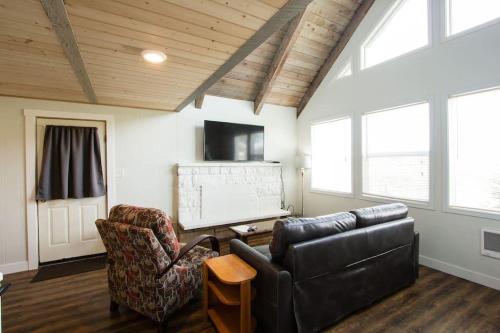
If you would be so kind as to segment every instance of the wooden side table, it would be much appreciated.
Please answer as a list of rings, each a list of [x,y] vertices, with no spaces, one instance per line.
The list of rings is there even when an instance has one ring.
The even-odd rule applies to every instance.
[[[216,257],[206,260],[203,265],[204,303],[204,315],[206,321],[209,316],[219,333],[251,333],[255,328],[255,320],[251,315],[251,280],[255,278],[257,271],[233,253],[225,256]]]
[[[272,233],[275,222],[279,219],[271,219],[273,220],[268,220],[255,223],[248,224],[248,226],[253,226],[257,228],[253,231],[242,231],[236,226],[232,226],[228,228],[235,233],[237,239],[239,239],[244,242],[248,244],[248,238],[252,236],[262,235],[267,234],[270,236]]]

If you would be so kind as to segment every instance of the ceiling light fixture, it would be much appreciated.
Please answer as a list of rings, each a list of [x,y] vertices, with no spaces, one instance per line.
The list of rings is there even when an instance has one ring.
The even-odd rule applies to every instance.
[[[163,62],[167,59],[167,55],[164,53],[160,51],[152,50],[145,50],[141,52],[141,56],[148,62],[157,64]]]

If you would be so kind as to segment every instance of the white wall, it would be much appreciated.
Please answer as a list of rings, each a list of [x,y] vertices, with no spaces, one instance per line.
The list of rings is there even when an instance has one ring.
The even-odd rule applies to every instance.
[[[444,0],[432,1],[432,46],[361,71],[359,69],[359,50],[362,43],[395,0],[377,0],[361,24],[346,48],[298,120],[299,150],[310,153],[310,122],[317,119],[334,118],[348,114],[354,115],[355,132],[354,149],[355,158],[354,169],[355,199],[306,192],[304,207],[308,216],[378,204],[359,199],[361,174],[360,117],[364,112],[426,100],[431,101],[434,114],[434,143],[433,166],[435,178],[433,184],[434,210],[410,208],[410,214],[416,218],[416,228],[421,234],[420,253],[422,263],[474,281],[500,289],[500,261],[480,255],[480,228],[487,227],[500,230],[500,221],[443,212],[443,129],[442,116],[446,111],[447,95],[491,87],[500,86],[500,23],[493,24],[478,30],[445,41],[442,37],[441,26]],[[334,81],[334,76],[342,69],[349,57],[354,58],[354,76]]]
[[[222,98],[206,96],[202,110],[196,109],[192,104],[179,113],[165,112],[150,110],[89,105],[84,104],[4,97],[0,97],[0,271],[6,273],[27,269],[27,255],[24,169],[25,171],[24,124],[23,109],[35,109],[59,111],[112,114],[115,119],[115,155],[116,170],[124,176],[116,177],[116,191],[117,203],[126,203],[159,208],[173,216],[177,216],[174,187],[175,165],[180,162],[194,162],[203,160],[202,131],[204,119],[265,125],[265,159],[281,161],[284,165],[284,178],[287,203],[293,203],[296,196],[296,175],[294,165],[296,150],[296,109],[292,108],[266,105],[259,116],[253,115],[253,103]]]

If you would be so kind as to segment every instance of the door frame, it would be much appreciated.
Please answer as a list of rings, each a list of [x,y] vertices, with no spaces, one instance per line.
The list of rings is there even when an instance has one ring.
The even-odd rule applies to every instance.
[[[29,270],[37,269],[39,265],[38,234],[38,207],[36,197],[36,187],[37,179],[36,168],[37,164],[36,153],[36,130],[37,118],[46,118],[67,119],[80,120],[105,121],[106,149],[106,169],[107,199],[106,201],[108,213],[115,200],[115,186],[114,171],[115,161],[114,138],[114,115],[85,113],[81,112],[67,112],[31,109],[23,109],[25,120],[25,152],[26,218],[27,233],[28,267]]]

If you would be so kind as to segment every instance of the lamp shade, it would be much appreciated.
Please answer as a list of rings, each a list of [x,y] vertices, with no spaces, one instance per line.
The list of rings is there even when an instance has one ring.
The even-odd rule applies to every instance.
[[[296,168],[299,169],[310,169],[311,167],[311,155],[305,154],[301,154],[296,156]]]

